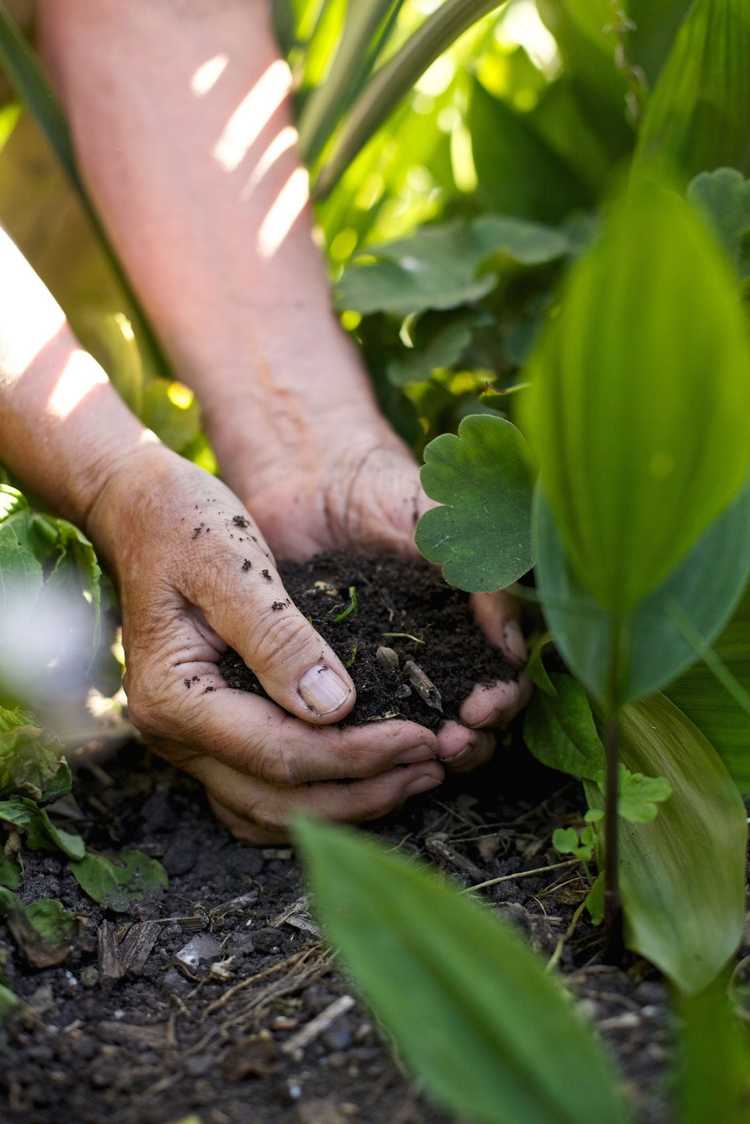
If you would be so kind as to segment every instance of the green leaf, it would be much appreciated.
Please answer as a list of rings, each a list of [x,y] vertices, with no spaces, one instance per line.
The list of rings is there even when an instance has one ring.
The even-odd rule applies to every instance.
[[[651,84],[655,81],[670,51],[680,25],[694,0],[659,0],[658,4],[651,0],[628,0],[627,11],[634,25],[628,37],[629,48],[635,63],[643,68]]]
[[[420,519],[416,534],[416,546],[428,561],[441,564],[446,582],[470,592],[495,590],[511,584],[531,568],[531,485],[523,436],[509,421],[488,415],[473,415],[462,419],[457,435],[443,434],[427,446],[421,476],[423,488],[430,497],[443,505],[429,511]]]
[[[628,646],[621,672],[621,700],[632,701],[668,685],[700,657],[684,628],[684,621],[709,645],[729,621],[747,583],[750,560],[750,487],[711,525],[675,572],[637,608],[629,627]],[[549,507],[539,491],[534,503],[534,549],[537,560],[537,585],[547,624],[566,663],[581,678],[593,695],[603,702],[607,691],[607,669],[611,627],[607,615],[578,582],[566,558]],[[712,678],[706,689],[709,697],[717,697]],[[720,694],[722,701],[730,699],[722,687]]]
[[[163,443],[180,453],[200,434],[200,410],[197,400],[191,396],[184,407],[176,405],[170,396],[174,384],[169,380],[162,378],[154,378],[147,383],[143,392],[143,406],[141,418],[145,425],[157,433]]]
[[[0,983],[0,1026],[20,1003],[18,997],[8,988]]]
[[[563,232],[551,227],[500,216],[483,216],[476,219],[424,226],[408,237],[367,247],[366,254],[376,258],[375,262],[351,265],[344,272],[335,292],[337,308],[355,310],[364,314],[385,311],[407,314],[434,309],[449,309],[478,300],[494,288],[498,278],[494,272],[478,273],[485,264],[501,264],[503,258],[522,266],[534,266],[554,261],[574,251],[573,241]]]
[[[555,690],[553,696],[540,691],[535,693],[527,711],[524,726],[524,738],[529,749],[538,760],[550,767],[582,779],[587,779],[599,783],[604,765],[604,751],[584,688],[571,676],[563,674],[552,674],[550,678]]]
[[[543,659],[544,648],[552,642],[551,634],[547,632],[530,638],[529,645],[529,655],[525,670],[526,675],[539,690],[549,695],[556,695],[556,690],[550,676],[545,667]]]
[[[735,283],[700,217],[677,195],[652,183],[639,182],[612,211],[603,240],[573,268],[558,317],[552,320],[530,362],[531,387],[521,401],[522,418],[541,468],[541,484],[579,581],[607,611],[622,620],[670,575],[711,522],[731,503],[747,480],[750,463],[750,352]]]
[[[666,777],[654,777],[632,772],[622,765],[620,771],[620,789],[618,807],[619,815],[631,823],[651,823],[659,813],[659,805],[669,800],[672,795],[672,788]]]
[[[696,995],[679,997],[676,1011],[681,1023],[675,1081],[680,1124],[704,1124],[711,1120],[727,1124],[747,1124],[750,1092],[750,1055],[747,1026],[735,1013],[727,994],[727,975],[722,973],[708,989]]]
[[[64,962],[71,953],[71,940],[75,927],[75,918],[65,910],[60,902],[52,899],[41,899],[27,907],[9,890],[0,888],[0,916],[4,916],[11,934],[31,966],[37,968],[51,967]]]
[[[159,862],[138,851],[123,851],[113,860],[89,853],[82,861],[70,863],[70,868],[82,890],[97,903],[116,912],[126,912],[137,901],[146,895],[166,888],[168,881],[166,873]]]
[[[429,379],[435,369],[452,368],[460,359],[472,342],[472,314],[464,314],[453,320],[438,324],[435,331],[423,345],[416,344],[413,349],[405,350],[396,358],[390,361],[387,368],[388,380],[395,386],[405,386]]]
[[[483,209],[500,213],[549,222],[558,222],[574,210],[590,206],[593,200],[590,192],[577,178],[564,161],[535,130],[529,117],[516,111],[505,102],[492,96],[476,79],[472,84],[467,123],[471,135],[473,156],[478,181],[477,198]]]
[[[742,278],[750,276],[750,254],[748,250],[748,238],[750,234],[750,180],[745,179],[740,172],[730,168],[721,168],[715,171],[701,173],[689,184],[688,199],[705,213],[714,227],[719,239]]]
[[[750,719],[745,711],[704,663],[698,663],[668,688],[668,696],[704,734],[719,753],[742,793],[750,796]],[[748,589],[739,607],[715,644],[715,653],[744,689],[750,692],[750,591]]]
[[[317,198],[323,198],[332,190],[354,158],[433,61],[449,47],[461,34],[482,17],[500,5],[497,0],[445,0],[442,4],[417,28],[398,51],[380,67],[356,100],[336,142],[333,153],[317,178],[314,190]]]
[[[61,745],[55,738],[48,735],[35,723],[32,715],[21,707],[0,707],[0,794],[24,793],[35,799],[47,799],[51,794],[62,795],[60,789],[69,773],[65,764]]]
[[[319,915],[330,939],[378,1017],[395,1038],[405,1058],[436,1099],[464,1118],[494,1124],[598,1124],[604,1119],[618,1124],[628,1118],[603,1052],[550,977],[516,935],[475,902],[461,896],[435,876],[350,831],[304,821],[296,826]]]
[[[75,915],[65,909],[59,900],[48,898],[42,898],[35,901],[26,907],[26,915],[43,940],[49,944],[61,944],[68,943],[72,940],[76,927]]]
[[[590,862],[594,854],[594,839],[592,829],[588,828],[581,832],[574,828],[558,828],[553,833],[552,840],[553,846],[560,855],[572,855],[584,862]]]
[[[650,99],[641,131],[637,157],[641,162],[668,161],[688,179],[703,171],[729,165],[750,174],[750,68],[746,65],[750,52],[750,13],[745,0],[695,0],[677,35],[667,62]]]
[[[745,859],[747,840],[746,814],[741,798],[718,754],[698,729],[664,696],[658,695],[647,701],[627,706],[622,713],[622,761],[632,772],[664,776],[672,787],[672,796],[662,805],[658,817],[651,823],[636,824],[620,821],[621,891],[626,920],[626,939],[628,947],[646,957],[687,994],[698,993],[714,979],[737,949],[743,931],[745,912]]]
[[[21,869],[17,861],[0,850],[0,885],[11,890],[15,890],[20,886],[22,879]]]
[[[79,835],[70,833],[55,826],[44,809],[38,807],[33,800],[25,798],[0,801],[0,820],[10,823],[25,833],[27,845],[33,850],[58,849],[74,861],[82,859],[86,851],[84,842]]]

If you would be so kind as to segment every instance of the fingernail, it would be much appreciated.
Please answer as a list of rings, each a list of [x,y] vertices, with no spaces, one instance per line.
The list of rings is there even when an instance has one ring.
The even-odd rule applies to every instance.
[[[504,646],[506,653],[513,662],[520,666],[524,665],[527,659],[527,647],[525,638],[519,624],[515,621],[510,621],[505,625],[503,633],[504,639]]]
[[[405,797],[411,797],[426,792],[436,787],[441,783],[441,779],[436,779],[434,774],[423,774],[412,781],[407,787],[405,791]]]
[[[408,765],[418,763],[435,759],[435,749],[434,745],[428,745],[423,743],[413,747],[402,754],[395,760],[395,765]]]
[[[336,710],[344,703],[351,693],[351,687],[347,686],[335,672],[325,664],[320,664],[309,669],[303,676],[299,683],[298,690],[300,695],[308,707],[318,716],[323,716]]]

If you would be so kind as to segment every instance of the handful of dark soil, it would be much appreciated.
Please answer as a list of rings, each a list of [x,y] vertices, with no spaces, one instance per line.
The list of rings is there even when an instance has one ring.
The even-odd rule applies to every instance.
[[[445,584],[437,571],[424,562],[390,556],[325,553],[303,563],[282,563],[278,568],[288,594],[343,661],[357,689],[357,701],[344,725],[396,718],[411,720],[436,729],[445,719],[457,719],[460,706],[475,685],[513,679],[516,673],[499,652],[488,646],[473,619],[468,595]],[[266,696],[264,689],[236,652],[228,650],[218,663],[228,686]]]

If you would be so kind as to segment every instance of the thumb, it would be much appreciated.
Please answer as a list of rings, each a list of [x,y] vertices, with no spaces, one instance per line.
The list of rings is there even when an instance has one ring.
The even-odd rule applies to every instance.
[[[356,694],[352,680],[338,657],[291,601],[272,562],[258,550],[257,559],[248,567],[248,560],[231,552],[212,559],[207,579],[190,582],[194,587],[193,597],[212,629],[239,654],[256,675],[270,697],[287,711],[310,723],[334,723],[343,719],[353,706]]]

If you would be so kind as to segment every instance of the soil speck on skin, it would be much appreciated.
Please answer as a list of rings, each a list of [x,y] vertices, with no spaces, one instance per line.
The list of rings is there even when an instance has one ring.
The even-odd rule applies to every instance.
[[[248,520],[243,516],[239,515],[235,515],[232,519],[233,525],[240,528],[245,529],[249,526]]]
[[[273,580],[271,575],[268,569],[264,568],[261,572],[263,578],[269,582]]]
[[[203,528],[204,524],[201,524],[195,527],[194,527],[192,535],[193,540],[197,539],[201,532]]]
[[[274,601],[271,606],[272,611],[281,611],[286,607],[286,603],[281,601]]]
[[[347,725],[389,718],[409,719],[435,729],[446,719],[457,719],[461,705],[476,685],[511,680],[517,674],[498,651],[489,647],[474,620],[468,595],[445,584],[436,570],[424,562],[388,556],[328,553],[302,563],[282,563],[278,570],[291,599],[338,655],[353,680],[358,693],[355,707],[342,724]],[[264,689],[236,652],[229,650],[222,655],[218,666],[228,686],[265,695]],[[415,664],[422,682],[430,682],[438,690],[442,712],[414,687]],[[389,667],[377,653],[385,646],[394,654]],[[275,602],[273,608],[283,608],[283,602]],[[268,570],[261,574],[271,580]]]
[[[242,564],[242,572],[248,572],[252,567],[252,563],[249,559],[245,559]]]

